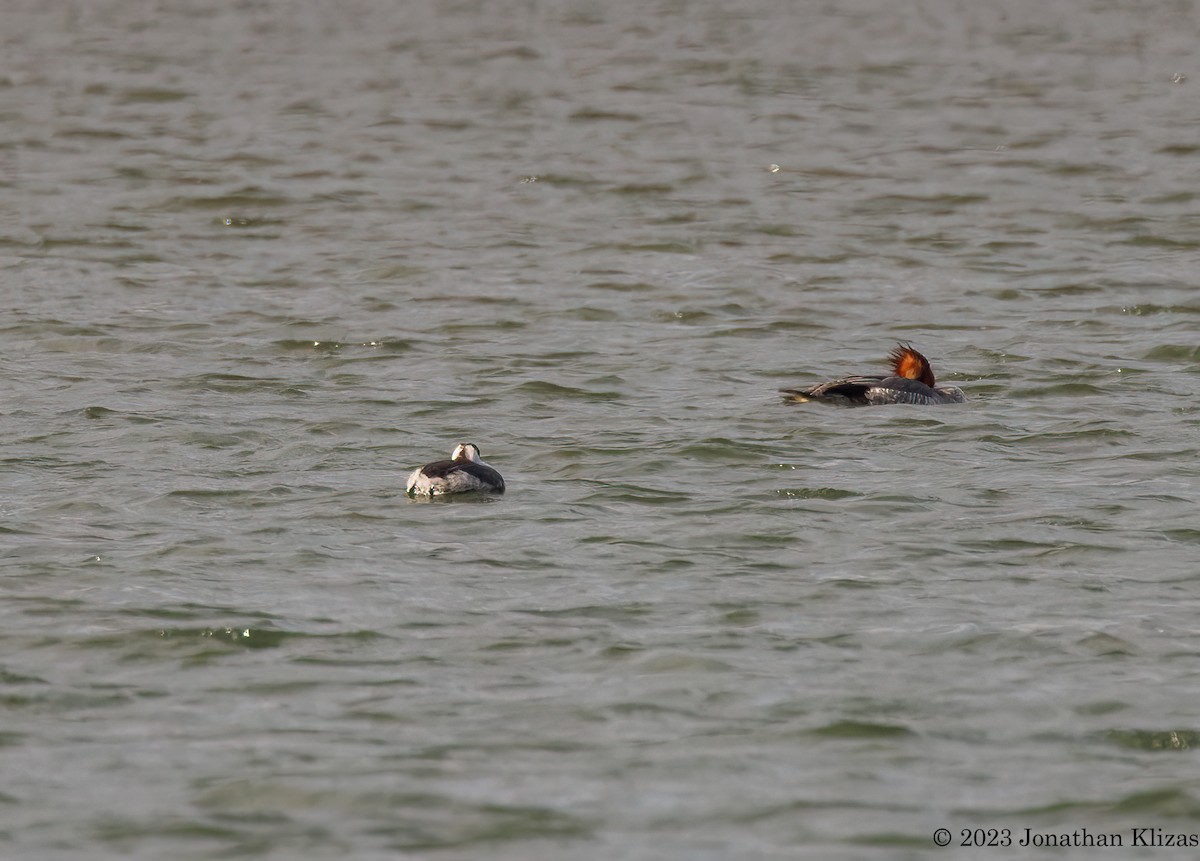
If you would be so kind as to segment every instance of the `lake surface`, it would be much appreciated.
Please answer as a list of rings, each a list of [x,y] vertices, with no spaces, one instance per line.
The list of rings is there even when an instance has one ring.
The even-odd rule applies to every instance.
[[[1200,832],[1200,600],[1200,284],[1200,10],[1195,2],[671,2],[102,2],[7,5],[0,34],[0,275],[6,387],[0,626],[0,841],[5,859],[803,859],[1096,858],[1098,849],[1018,845],[1028,835],[1119,834],[1121,858],[1194,858],[1197,850],[1133,841]],[[775,390],[877,369],[898,340],[910,341],[971,399],[961,407],[845,409],[781,403]],[[510,486],[502,499],[408,500],[402,489],[408,471],[474,441]],[[1009,847],[963,847],[971,828],[1009,833]]]

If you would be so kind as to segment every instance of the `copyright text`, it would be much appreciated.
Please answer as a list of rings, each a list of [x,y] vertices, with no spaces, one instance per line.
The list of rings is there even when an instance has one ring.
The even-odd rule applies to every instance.
[[[1037,831],[1029,828],[1011,829],[961,829],[956,832],[940,827],[933,833],[933,841],[937,846],[988,847],[1189,847],[1200,847],[1200,833],[1174,832],[1159,828],[1135,828],[1122,831],[1104,832],[1080,828],[1069,831]]]

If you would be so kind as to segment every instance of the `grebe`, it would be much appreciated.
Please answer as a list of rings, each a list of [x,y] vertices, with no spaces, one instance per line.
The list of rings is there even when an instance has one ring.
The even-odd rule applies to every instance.
[[[450,459],[430,463],[414,471],[407,480],[406,493],[410,496],[433,496],[474,491],[480,491],[501,494],[506,490],[504,480],[496,470],[482,460],[479,448],[472,443],[463,443],[454,448]]]
[[[925,405],[962,403],[967,400],[961,389],[953,386],[935,386],[935,379],[929,362],[923,355],[906,343],[901,343],[888,355],[893,372],[891,376],[855,376],[834,380],[803,389],[786,389],[781,392],[788,401],[796,402],[821,401],[846,405],[878,405],[899,403]]]

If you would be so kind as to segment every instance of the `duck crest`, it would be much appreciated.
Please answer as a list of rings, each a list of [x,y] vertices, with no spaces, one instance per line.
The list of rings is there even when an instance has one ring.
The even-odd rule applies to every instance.
[[[919,352],[906,343],[899,343],[895,349],[888,355],[890,363],[896,376],[919,381],[932,388],[935,384],[935,378],[928,360]]]

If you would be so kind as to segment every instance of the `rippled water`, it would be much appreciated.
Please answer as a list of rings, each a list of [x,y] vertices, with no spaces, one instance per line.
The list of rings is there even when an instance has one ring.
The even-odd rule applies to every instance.
[[[1199,301],[1195,2],[1004,3],[562,2],[154,4],[11,4],[0,37],[0,275],[5,291],[4,474],[0,835],[6,858],[557,858],[690,859],[1095,857],[1096,849],[961,847],[962,829],[1123,834],[1123,857],[1193,858],[1195,849],[1131,847],[1133,828],[1200,833],[1197,695]],[[912,341],[971,400],[963,407],[850,410],[781,404],[775,389],[876,369],[898,338]],[[473,441],[510,484],[504,499],[417,502],[403,496],[406,473]]]

